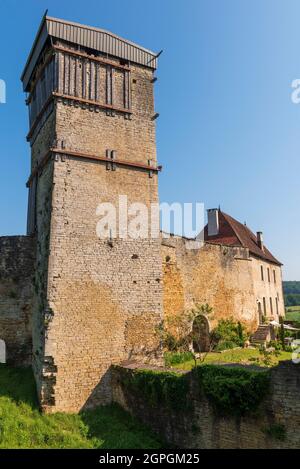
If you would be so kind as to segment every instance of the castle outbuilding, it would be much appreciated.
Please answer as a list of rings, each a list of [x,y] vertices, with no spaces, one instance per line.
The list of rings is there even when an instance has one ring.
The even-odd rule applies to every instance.
[[[219,209],[210,209],[208,213],[208,223],[204,230],[204,243],[201,249],[192,250],[187,248],[187,240],[176,235],[162,241],[164,304],[164,317],[170,317],[183,314],[198,305],[208,304],[213,310],[212,314],[208,317],[203,318],[207,325],[207,331],[212,330],[217,324],[219,320],[232,318],[243,323],[251,333],[255,333],[259,326],[266,325],[265,334],[269,332],[266,326],[273,320],[277,321],[285,315],[282,281],[281,263],[272,255],[263,242],[263,235],[259,231],[256,236],[250,229]]]
[[[96,231],[100,203],[118,204],[120,195],[127,197],[128,203],[139,203],[149,208],[158,203],[158,175],[161,167],[157,165],[155,128],[157,115],[154,106],[154,89],[157,54],[104,30],[45,16],[42,21],[22,75],[22,80],[29,112],[29,132],[27,137],[31,150],[31,172],[27,184],[29,190],[27,236],[0,237],[0,340],[5,342],[7,363],[20,366],[33,366],[41,408],[47,412],[61,411],[76,412],[83,408],[111,402],[111,365],[131,360],[141,363],[161,363],[162,352],[160,338],[155,332],[165,315],[182,314],[196,303],[209,303],[214,309],[213,325],[219,318],[233,316],[254,331],[263,318],[277,318],[284,313],[281,278],[281,265],[264,246],[261,235],[254,236],[250,230],[219,210],[210,211],[204,246],[198,250],[186,251],[184,239],[174,236],[165,241],[158,237],[127,238],[117,231],[110,239],[100,239]]]

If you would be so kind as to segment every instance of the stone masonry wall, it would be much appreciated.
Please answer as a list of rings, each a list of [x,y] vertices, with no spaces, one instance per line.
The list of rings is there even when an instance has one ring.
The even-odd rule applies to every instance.
[[[251,330],[256,328],[258,321],[257,307],[253,287],[252,266],[248,251],[243,248],[231,248],[209,244],[205,244],[199,249],[187,249],[185,239],[174,236],[162,240],[163,281],[164,294],[164,313],[166,318],[182,314],[198,305],[208,304],[213,308],[213,312],[208,318],[210,327],[214,327],[221,318],[233,317],[237,320],[242,321]]]
[[[283,362],[271,371],[271,382],[270,391],[267,398],[262,402],[258,411],[254,416],[247,415],[241,418],[230,417],[222,417],[216,413],[208,400],[200,391],[197,383],[190,373],[189,378],[190,386],[189,399],[192,405],[192,411],[173,411],[163,406],[151,406],[137,393],[127,392],[126,381],[135,370],[129,366],[125,368],[115,367],[113,373],[113,399],[133,415],[148,425],[155,431],[167,442],[180,448],[211,449],[264,449],[291,448],[298,449],[300,444],[300,407],[299,403],[300,383],[300,365],[296,365],[291,362]],[[278,439],[272,430],[276,428],[281,428],[284,433],[282,439]]]
[[[44,411],[78,411],[82,408],[111,402],[110,366],[132,357],[150,363],[161,358],[160,339],[155,333],[155,328],[162,320],[162,276],[160,239],[117,239],[112,242],[97,237],[96,228],[100,217],[95,213],[100,202],[109,202],[118,207],[119,195],[128,196],[128,204],[138,202],[150,208],[150,204],[158,202],[158,190],[157,173],[150,177],[148,171],[118,166],[116,171],[107,170],[106,164],[66,155],[49,162],[39,175],[38,186],[39,207],[45,203],[45,210],[38,209],[38,267],[36,277],[37,289],[34,322],[34,366],[41,405]],[[106,111],[57,99],[54,112],[42,129],[32,148],[33,162],[54,141],[61,148],[72,151],[105,156],[108,149],[117,151],[117,158],[147,165],[150,159],[155,166],[156,154],[152,69],[131,65],[131,104],[132,118],[128,119],[118,112],[108,116]],[[119,79],[116,73],[115,99],[124,91],[118,87]]]
[[[172,236],[168,239],[162,239],[163,285],[164,309],[165,317],[171,317],[181,314],[199,304],[208,304],[213,308],[213,312],[208,319],[212,328],[222,318],[233,317],[237,320],[243,322],[252,333],[256,329],[259,321],[258,302],[260,302],[263,310],[263,297],[266,302],[266,316],[271,319],[279,320],[279,316],[284,316],[284,304],[281,267],[250,256],[247,249],[217,245],[206,243],[199,249],[186,249],[192,244],[183,238]],[[261,266],[264,271],[264,280],[261,279]],[[268,277],[268,268],[270,273]]]
[[[282,281],[282,274],[281,267],[261,260],[261,259],[252,258],[252,270],[253,276],[254,294],[258,303],[260,301],[262,313],[268,318],[278,321],[280,316],[285,316],[285,311]],[[265,299],[266,309],[264,312],[264,300]],[[263,279],[261,273],[261,267],[263,270]]]
[[[6,347],[6,360],[8,364],[15,366],[31,366],[32,346],[31,327],[33,299],[33,281],[35,266],[35,242],[34,238],[23,236],[9,236],[0,238],[0,339],[5,341]]]
[[[34,287],[32,321],[32,347],[33,351],[32,360],[32,365],[36,381],[38,394],[42,401],[44,392],[48,397],[51,401],[53,393],[53,382],[51,364],[45,355],[45,339],[47,335],[47,326],[49,319],[49,311],[47,295],[48,271],[49,248],[52,207],[53,173],[53,161],[50,160],[37,174],[36,205],[36,268],[34,274]],[[31,169],[33,170],[43,159],[49,150],[54,145],[55,137],[55,112],[53,111],[49,116],[45,123],[40,130],[31,147]]]

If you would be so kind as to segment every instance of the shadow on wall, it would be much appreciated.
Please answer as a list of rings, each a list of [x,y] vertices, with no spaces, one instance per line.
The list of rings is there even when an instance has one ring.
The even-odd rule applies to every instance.
[[[101,378],[99,382],[95,387],[87,400],[79,412],[85,411],[89,409],[95,408],[96,406],[107,405],[111,403],[112,401],[111,378],[111,367],[106,372]]]

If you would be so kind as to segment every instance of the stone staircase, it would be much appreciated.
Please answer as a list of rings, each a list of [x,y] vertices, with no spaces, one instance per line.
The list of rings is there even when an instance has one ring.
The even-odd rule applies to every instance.
[[[271,339],[271,326],[268,324],[261,324],[253,335],[251,336],[250,341],[253,345],[266,345]]]

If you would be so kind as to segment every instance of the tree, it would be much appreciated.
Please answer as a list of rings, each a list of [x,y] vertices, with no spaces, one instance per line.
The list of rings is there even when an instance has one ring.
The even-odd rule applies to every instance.
[[[162,341],[163,348],[170,352],[183,352],[181,353],[190,352],[192,355],[196,366],[197,359],[203,361],[208,353],[213,349],[213,337],[209,335],[209,343],[208,350],[201,350],[200,336],[193,330],[193,324],[196,318],[211,315],[214,310],[207,304],[202,305],[195,305],[195,307],[188,311],[182,314],[178,314],[165,319],[156,329],[157,333],[159,333]],[[197,343],[197,348],[200,352],[196,354],[194,352],[193,343]]]

